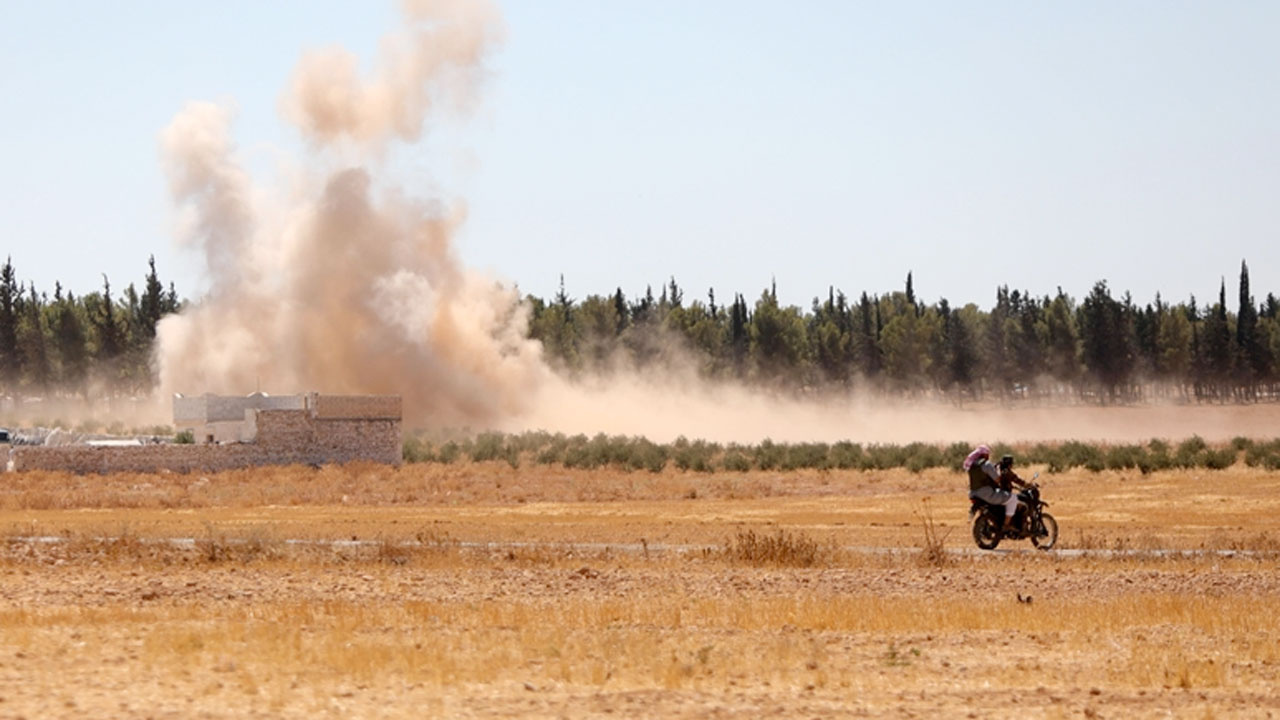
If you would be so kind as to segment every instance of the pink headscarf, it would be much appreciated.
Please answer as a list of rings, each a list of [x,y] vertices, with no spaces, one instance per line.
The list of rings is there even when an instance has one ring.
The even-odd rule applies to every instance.
[[[984,444],[976,447],[965,459],[963,463],[963,467],[966,471],[970,469],[974,462],[981,458],[989,458],[991,453],[990,447]]]

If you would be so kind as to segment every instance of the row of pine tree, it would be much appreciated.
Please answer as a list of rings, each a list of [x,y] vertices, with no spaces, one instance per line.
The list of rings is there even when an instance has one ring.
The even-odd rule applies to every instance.
[[[1174,304],[1160,298],[1138,307],[1127,292],[1117,299],[1103,280],[1080,302],[1060,291],[1043,297],[1005,287],[995,288],[995,304],[987,311],[973,304],[954,309],[945,298],[929,305],[917,299],[909,272],[903,290],[879,295],[860,294],[856,301],[831,287],[806,310],[778,303],[776,287],[765,289],[753,304],[737,293],[728,304],[718,303],[715,294],[689,301],[673,278],[655,299],[652,289],[632,300],[620,290],[575,301],[563,288],[550,300],[527,295],[531,313],[529,335],[543,344],[546,358],[560,371],[573,377],[626,367],[657,370],[696,363],[702,376],[806,393],[856,390],[885,395],[966,399],[1051,398],[1092,402],[1127,402],[1166,398],[1194,401],[1249,401],[1280,398],[1280,301],[1269,292],[1261,304],[1251,295],[1247,263],[1241,263],[1238,302],[1230,309],[1223,281],[1216,303],[1203,307],[1193,298]],[[181,308],[177,289],[160,281],[152,257],[139,292],[132,283],[116,298],[105,275],[102,290],[77,296],[56,284],[52,296],[18,280],[11,260],[0,267],[0,394],[12,397],[145,395],[155,384],[151,355],[159,319]]]
[[[33,283],[21,283],[10,258],[0,269],[0,394],[12,397],[43,397],[51,394],[89,396],[147,394],[155,383],[150,358],[159,318],[179,309],[179,299],[172,282],[166,290],[158,278],[153,257],[140,294],[133,284],[125,288],[122,297],[113,297],[109,279],[104,275],[102,290],[77,296],[56,283],[52,296],[37,290]]]
[[[1229,308],[1224,280],[1216,303],[1204,307],[1194,299],[1174,304],[1157,296],[1153,303],[1138,307],[1127,292],[1118,299],[1103,280],[1080,302],[1061,291],[1043,297],[999,286],[989,311],[970,304],[956,309],[944,298],[930,305],[918,301],[908,272],[904,290],[875,296],[864,292],[855,300],[832,287],[807,310],[779,304],[775,287],[767,288],[753,304],[738,294],[725,306],[710,291],[706,301],[688,301],[673,278],[655,299],[651,288],[639,299],[628,299],[620,289],[611,295],[591,295],[579,302],[569,297],[563,287],[550,302],[529,296],[533,317],[530,330],[555,365],[571,375],[615,368],[619,362],[642,368],[674,360],[675,354],[695,359],[703,375],[814,393],[853,388],[880,394],[976,399],[1055,398],[1067,401],[1130,402],[1167,398],[1191,401],[1249,401],[1280,398],[1280,300],[1270,293],[1260,305],[1251,294],[1247,264],[1241,264],[1238,304]]]

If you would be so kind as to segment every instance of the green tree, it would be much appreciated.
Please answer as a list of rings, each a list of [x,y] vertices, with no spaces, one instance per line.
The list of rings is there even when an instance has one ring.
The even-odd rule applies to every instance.
[[[879,300],[871,298],[863,291],[857,307],[857,332],[854,342],[858,368],[865,379],[874,385],[878,383],[883,367],[883,357],[880,344]]]
[[[765,291],[756,303],[750,327],[750,346],[755,365],[762,377],[777,380],[798,377],[808,354],[804,321],[798,308],[791,306],[783,308],[778,305],[775,288],[770,291]]]
[[[1046,369],[1055,380],[1068,386],[1073,386],[1077,384],[1081,375],[1081,350],[1074,301],[1059,288],[1056,295],[1048,304],[1045,314]]]
[[[885,374],[898,392],[909,392],[920,389],[928,370],[931,323],[916,314],[914,304],[909,304],[905,311],[895,315],[885,324],[881,337],[881,347],[884,353]]]
[[[939,304],[939,314],[941,322],[941,337],[943,349],[940,358],[939,387],[945,391],[954,390],[957,398],[961,403],[966,395],[974,395],[978,370],[979,356],[974,340],[975,332],[972,326],[978,312],[976,306],[971,304],[960,310],[952,311],[944,298]]]
[[[1225,280],[1220,287],[1219,301],[1207,313],[1201,347],[1203,355],[1202,364],[1204,376],[1209,385],[1209,393],[1215,397],[1222,398],[1229,396],[1235,354],[1226,306],[1225,293]]]
[[[18,330],[18,339],[24,366],[24,383],[29,390],[43,395],[47,394],[53,374],[46,342],[46,330],[44,320],[44,301],[31,283],[27,294],[20,304],[19,308],[20,316]]]
[[[1185,396],[1192,369],[1192,326],[1185,310],[1166,306],[1160,309],[1157,332],[1155,370],[1156,376],[1161,382],[1175,384]]]
[[[1127,316],[1123,305],[1112,297],[1105,281],[1099,281],[1080,306],[1081,328],[1084,361],[1088,372],[1101,387],[1108,397],[1114,399],[1125,393],[1134,366],[1134,354],[1131,321]]]
[[[56,285],[53,307],[54,321],[53,330],[53,344],[56,367],[55,375],[60,386],[65,390],[75,394],[84,394],[89,365],[89,356],[85,326],[82,316],[83,311],[73,295],[68,293],[66,297],[62,297],[60,285]]]
[[[1006,285],[997,288],[995,305],[988,317],[983,346],[986,378],[1001,398],[1005,397],[1011,390],[1016,378],[1016,362],[1011,349],[1008,337],[1013,311],[1009,290]]]
[[[1014,290],[1009,297],[1010,316],[1006,321],[1006,346],[1012,358],[1011,375],[1015,384],[1029,390],[1035,386],[1040,376],[1045,370],[1045,323],[1041,306],[1029,293]]]
[[[748,359],[750,352],[750,313],[744,298],[741,294],[735,293],[734,300],[730,310],[728,341],[729,345],[729,360],[734,373],[739,378],[745,377]]]
[[[815,353],[815,361],[825,381],[848,386],[853,355],[853,340],[846,302],[843,292],[837,297],[833,287],[829,287],[827,300],[821,303],[815,297],[809,323],[809,343]]]
[[[0,390],[15,392],[21,377],[22,365],[21,351],[18,341],[18,306],[22,289],[18,282],[11,258],[7,258],[5,264],[0,269]]]
[[[578,305],[574,316],[575,332],[584,362],[590,367],[597,368],[604,366],[618,346],[617,341],[621,325],[613,298],[594,295],[590,295]]]
[[[1250,291],[1249,276],[1247,265],[1242,259],[1240,277],[1239,300],[1236,322],[1236,345],[1238,356],[1235,363],[1237,384],[1240,385],[1248,398],[1255,399],[1257,395],[1257,384],[1270,375],[1271,356],[1270,349],[1260,336],[1259,325],[1259,314]]]

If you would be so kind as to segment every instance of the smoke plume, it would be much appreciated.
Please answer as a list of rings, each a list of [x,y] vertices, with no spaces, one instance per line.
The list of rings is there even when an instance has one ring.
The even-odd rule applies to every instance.
[[[532,393],[548,376],[538,344],[526,338],[527,317],[516,294],[493,279],[464,269],[452,252],[451,239],[465,213],[461,207],[417,199],[378,181],[378,156],[392,140],[415,140],[436,104],[465,106],[481,75],[480,61],[497,34],[494,12],[482,2],[406,2],[404,29],[384,39],[382,62],[366,81],[357,76],[355,58],[340,49],[310,54],[301,61],[281,105],[318,153],[360,160],[329,171],[330,157],[313,157],[287,200],[257,190],[237,159],[229,109],[207,103],[190,103],[164,131],[160,142],[172,194],[179,208],[182,239],[202,252],[210,288],[203,299],[159,324],[156,356],[163,396],[175,391],[240,394],[260,388],[278,392],[383,393],[403,395],[409,418],[456,424],[487,422],[524,411]]]

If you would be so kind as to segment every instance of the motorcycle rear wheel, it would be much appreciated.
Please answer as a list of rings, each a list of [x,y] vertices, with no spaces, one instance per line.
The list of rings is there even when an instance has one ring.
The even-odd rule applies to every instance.
[[[1036,548],[1043,550],[1049,550],[1055,545],[1059,535],[1058,525],[1055,518],[1047,513],[1043,513],[1040,520],[1042,530],[1032,532],[1031,541]]]
[[[1001,540],[1002,530],[1001,526],[994,522],[986,512],[980,512],[974,520],[972,527],[972,534],[976,544],[980,549],[989,550],[995,549]]]

